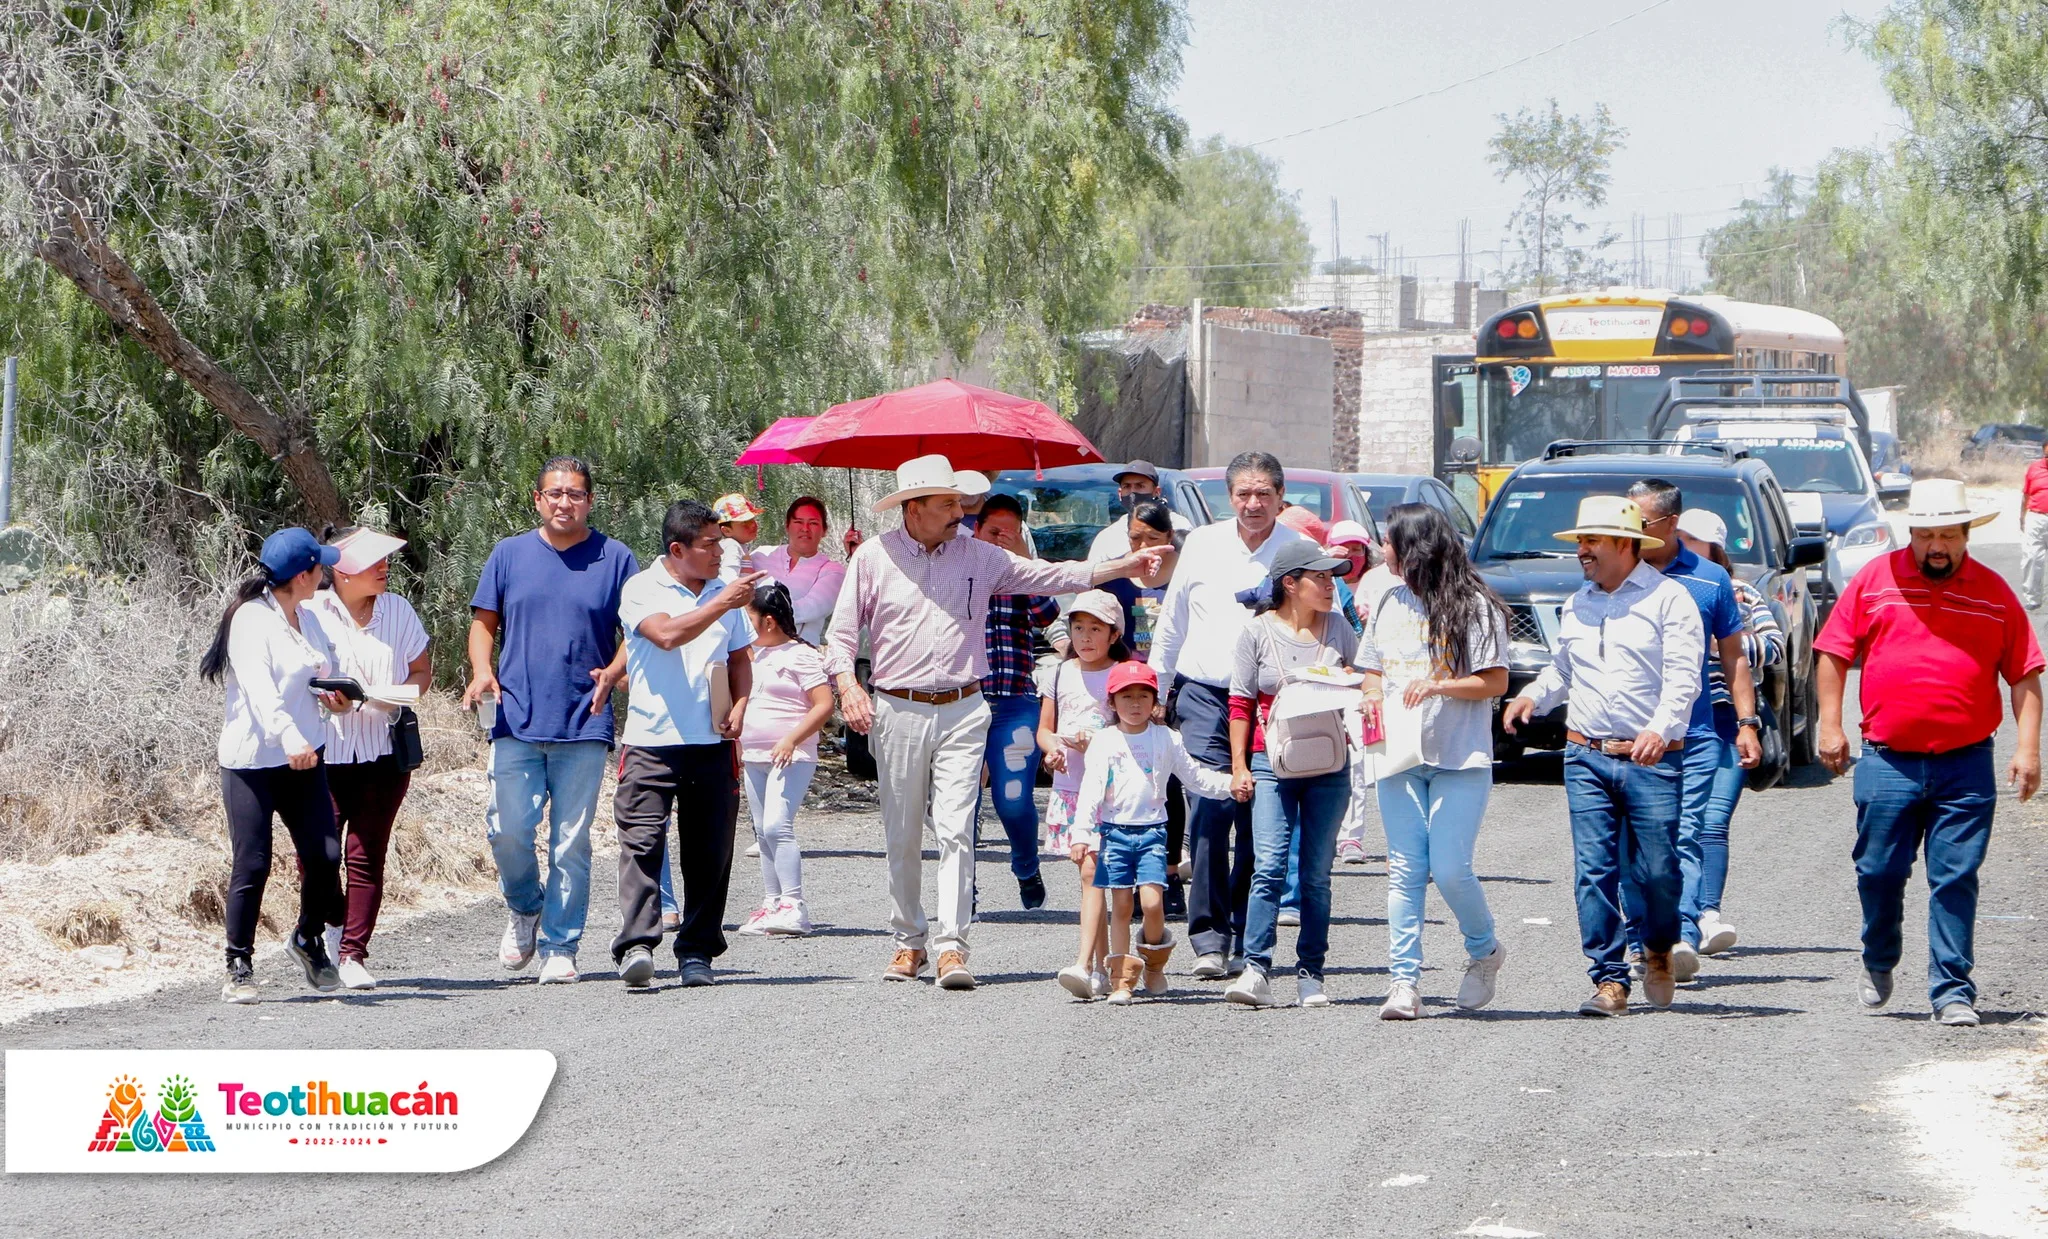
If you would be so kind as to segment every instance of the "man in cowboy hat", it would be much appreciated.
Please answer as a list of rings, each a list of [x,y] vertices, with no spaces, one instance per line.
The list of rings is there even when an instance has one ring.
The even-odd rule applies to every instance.
[[[1072,594],[1108,580],[1157,573],[1158,553],[1144,550],[1105,564],[1048,563],[1024,559],[988,541],[957,537],[963,499],[986,494],[990,481],[979,473],[955,470],[945,456],[929,455],[906,462],[896,472],[897,489],[872,506],[877,514],[900,507],[903,526],[863,543],[850,561],[827,640],[826,671],[835,677],[847,725],[873,737],[890,871],[896,951],[885,977],[914,981],[926,968],[927,924],[921,898],[923,833],[928,821],[938,839],[940,871],[936,934],[938,984],[947,989],[972,989],[975,981],[967,966],[967,927],[973,911],[972,832],[990,714],[980,683],[988,673],[985,627],[991,596]],[[857,684],[853,666],[864,633],[869,643],[874,700]]]
[[[2039,788],[2042,655],[2027,615],[2005,580],[1968,556],[1969,529],[1993,519],[1994,513],[1972,511],[1961,481],[1932,479],[1913,483],[1906,515],[1911,545],[1870,562],[1851,580],[1817,640],[1821,761],[1838,775],[1852,762],[1841,718],[1845,681],[1851,664],[1861,659],[1860,698],[1864,751],[1853,776],[1858,835],[1854,853],[1862,911],[1863,978],[1859,999],[1873,1013],[1887,1003],[1902,950],[1903,901],[1915,854],[1924,847],[1929,888],[1929,997],[1936,1021],[1948,1026],[1978,1025],[1971,970],[1979,869],[1986,854],[1997,794],[1992,740],[2002,718],[1998,681],[2008,684],[2019,739],[2006,773],[2022,802]]]
[[[1698,608],[1684,587],[1641,559],[1641,550],[1661,548],[1663,540],[1646,535],[1640,507],[1622,496],[1588,496],[1579,504],[1577,525],[1554,536],[1575,543],[1586,583],[1562,608],[1552,664],[1502,711],[1507,731],[1567,700],[1566,790],[1573,832],[1578,918],[1596,992],[1579,1007],[1582,1015],[1616,1016],[1628,1010],[1629,970],[1619,895],[1624,863],[1643,894],[1644,994],[1653,1007],[1668,1007],[1675,992],[1670,950],[1679,939],[1682,880],[1677,851],[1682,776],[1680,759],[1694,699],[1700,691],[1704,632]]]

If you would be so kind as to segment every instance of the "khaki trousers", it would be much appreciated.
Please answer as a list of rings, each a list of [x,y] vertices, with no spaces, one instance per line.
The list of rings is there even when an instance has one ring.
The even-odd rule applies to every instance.
[[[871,739],[878,770],[892,904],[892,927],[898,948],[927,949],[927,921],[922,901],[923,841],[928,825],[936,837],[939,869],[936,932],[931,935],[930,950],[967,952],[967,929],[973,914],[974,867],[973,824],[991,713],[981,693],[944,705],[920,704],[876,692],[873,696],[875,718]]]

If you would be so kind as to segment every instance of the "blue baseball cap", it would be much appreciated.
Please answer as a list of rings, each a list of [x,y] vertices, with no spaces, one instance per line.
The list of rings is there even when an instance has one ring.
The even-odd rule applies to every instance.
[[[310,531],[301,527],[287,527],[271,534],[264,542],[259,559],[271,583],[278,584],[288,581],[317,566],[333,566],[340,557],[340,548],[321,545]]]

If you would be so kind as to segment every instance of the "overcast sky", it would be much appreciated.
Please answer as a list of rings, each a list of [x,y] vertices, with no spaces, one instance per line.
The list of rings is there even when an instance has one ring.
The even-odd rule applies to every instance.
[[[1581,217],[1613,221],[1623,240],[1611,254],[1629,257],[1632,215],[1642,213],[1651,258],[1663,272],[1670,215],[1680,215],[1681,261],[1703,275],[1696,234],[1723,221],[1773,166],[1808,174],[1830,150],[1885,140],[1896,133],[1897,118],[1869,61],[1833,25],[1842,14],[1870,18],[1885,6],[1873,0],[1638,0],[1403,0],[1189,0],[1191,31],[1176,103],[1196,141],[1212,132],[1280,159],[1284,186],[1297,192],[1320,258],[1331,256],[1330,199],[1338,199],[1342,253],[1371,258],[1380,232],[1425,276],[1454,273],[1459,219],[1470,219],[1473,250],[1497,251],[1519,190],[1497,180],[1485,156],[1498,114],[1557,97],[1567,114],[1605,103],[1629,135],[1613,164],[1609,203]],[[1471,78],[1580,35],[1578,42],[1424,99],[1299,136],[1281,137]],[[1497,255],[1486,252],[1476,265],[1498,266]]]

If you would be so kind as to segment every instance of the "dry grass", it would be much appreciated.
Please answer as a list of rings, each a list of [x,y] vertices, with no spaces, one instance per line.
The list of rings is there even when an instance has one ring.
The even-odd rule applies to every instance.
[[[55,942],[75,948],[122,943],[125,937],[123,905],[110,900],[94,899],[77,904],[64,916],[44,923],[43,930]]]
[[[2031,453],[2000,453],[1966,459],[1962,451],[1969,438],[1969,430],[1958,428],[1934,431],[1906,445],[1905,457],[1913,466],[1915,476],[1921,478],[1954,478],[1975,486],[2020,486]]]

